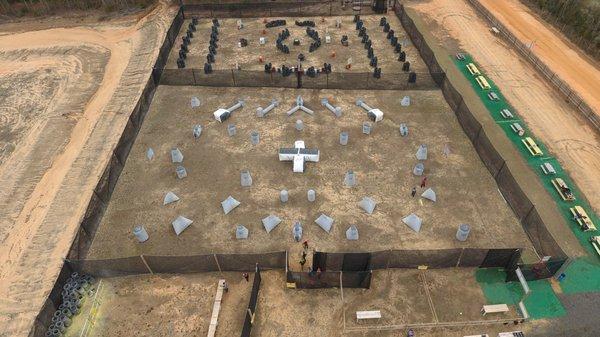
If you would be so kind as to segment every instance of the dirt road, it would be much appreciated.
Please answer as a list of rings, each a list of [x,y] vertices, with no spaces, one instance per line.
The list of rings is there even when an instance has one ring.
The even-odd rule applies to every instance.
[[[495,83],[500,87],[506,97],[524,119],[535,135],[542,140],[570,174],[596,211],[600,212],[600,180],[597,175],[600,170],[600,139],[594,131],[575,109],[563,100],[561,96],[515,51],[501,39],[490,32],[488,25],[465,0],[430,0],[426,2],[418,1],[408,1],[407,7],[416,11],[421,15],[440,44],[451,52],[463,50],[471,54]]]
[[[596,114],[600,116],[600,65],[590,58],[575,45],[568,40],[562,33],[546,23],[518,0],[479,0],[481,4],[493,13],[495,17],[499,20],[521,41],[526,44],[533,42],[533,52],[562,79],[568,83],[594,110]]]
[[[0,239],[0,259],[3,263],[0,272],[0,336],[26,336],[35,317],[52,287],[95,186],[150,74],[150,70],[174,12],[169,6],[162,4],[141,19],[134,17],[82,27],[45,29],[29,32],[0,34],[0,53],[5,57],[0,64],[0,83],[17,88],[11,92],[2,91],[5,105],[17,102],[18,109],[2,108],[2,120],[8,121],[0,134],[4,151],[0,152],[2,163],[0,167]],[[36,91],[18,89],[20,84],[27,85],[27,78],[37,80]]]

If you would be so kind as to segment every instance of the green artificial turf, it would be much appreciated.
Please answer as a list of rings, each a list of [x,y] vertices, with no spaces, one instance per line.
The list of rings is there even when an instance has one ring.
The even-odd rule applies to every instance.
[[[590,242],[590,237],[600,235],[599,231],[592,231],[584,232],[573,218],[569,209],[576,205],[583,207],[590,218],[596,226],[600,226],[599,218],[584,198],[578,188],[561,166],[557,159],[552,156],[545,145],[533,135],[515,109],[509,105],[502,93],[492,80],[485,75],[480,67],[473,60],[470,55],[465,55],[465,60],[454,59],[455,64],[469,81],[474,90],[480,98],[492,117],[519,151],[528,164],[538,177],[552,198],[574,234],[588,254],[585,258],[577,259],[565,270],[566,277],[561,286],[565,293],[590,292],[600,292],[600,258]],[[555,178],[562,178],[571,189],[576,199],[575,201],[564,201],[556,191],[551,182]],[[474,63],[491,86],[491,90],[485,90],[481,88],[466,67],[467,63]],[[525,137],[532,137],[542,152],[542,156],[532,156],[521,140]],[[556,171],[556,175],[545,175],[540,166],[546,162],[550,163]],[[518,122],[525,131],[525,135],[521,137],[510,128],[511,124]],[[503,109],[509,109],[515,118],[506,119],[499,113]],[[499,101],[491,101],[486,94],[493,90],[499,97]]]

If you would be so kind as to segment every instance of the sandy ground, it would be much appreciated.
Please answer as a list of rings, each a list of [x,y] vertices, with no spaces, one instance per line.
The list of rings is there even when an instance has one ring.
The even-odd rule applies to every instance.
[[[109,258],[139,255],[177,255],[281,251],[299,245],[293,241],[292,228],[294,220],[302,221],[305,238],[319,251],[377,251],[387,249],[432,249],[466,247],[491,248],[531,247],[521,226],[498,192],[495,182],[480,160],[439,91],[358,91],[256,88],[221,88],[160,86],[156,94],[90,249],[89,258]],[[277,151],[281,147],[292,146],[296,139],[303,139],[308,148],[316,147],[322,152],[319,163],[307,163],[304,174],[293,173],[291,163],[278,161]],[[437,193],[437,203],[410,197],[411,188],[415,185],[420,196],[420,178],[412,175],[416,150],[422,142],[428,146],[428,158],[425,162],[427,182]],[[386,115],[369,136],[362,134],[362,123],[367,120],[365,111],[353,104],[356,97],[363,97],[367,103],[384,111]],[[246,106],[236,112],[224,124],[215,121],[211,113],[219,107],[231,104],[239,97],[246,97]],[[176,146],[183,152],[188,178],[177,180],[169,151]],[[300,112],[288,117],[285,113],[298,94],[302,95],[307,106],[315,110],[314,117]],[[414,212],[425,220],[421,232],[417,234],[401,222],[402,217]],[[180,237],[175,235],[171,223],[179,214],[195,221]],[[274,97],[282,104],[262,119],[255,115],[256,108],[269,102]],[[336,220],[329,235],[313,222],[323,212]],[[342,117],[336,118],[318,102],[325,96],[343,108]],[[472,228],[469,240],[463,244],[454,238],[459,223],[470,223]],[[278,215],[283,222],[268,234],[264,229],[260,220],[270,214]],[[140,245],[130,231],[138,224],[143,224],[150,235],[149,241]],[[370,216],[357,206],[364,196],[369,196],[378,202],[375,212]],[[230,195],[239,200],[242,204],[226,216],[219,203]],[[358,184],[354,189],[344,188],[343,181],[346,170],[356,171]],[[243,224],[251,231],[248,240],[235,240],[235,224]],[[247,168],[253,176],[253,187],[240,187],[240,172]],[[357,224],[360,241],[346,241],[345,232],[350,224]],[[161,201],[169,190],[182,199],[164,207]],[[251,130],[258,130],[262,141],[257,147],[250,144]],[[339,146],[339,132],[349,131],[349,144],[345,147]],[[204,130],[199,140],[193,140],[192,129],[195,124],[201,124]],[[188,104],[192,96],[199,96],[203,106],[193,110]],[[405,138],[399,135],[399,123],[408,124],[410,135]],[[311,188],[317,190],[317,202],[307,202],[306,193]],[[290,196],[287,204],[279,202],[280,189],[287,189]],[[400,100],[405,94],[412,97],[411,107],[400,107]],[[237,135],[227,136],[227,126],[230,122],[236,125]],[[297,119],[303,119],[306,128],[300,132],[293,127]],[[146,159],[147,148],[153,148],[156,157],[152,162]],[[447,157],[442,152],[447,143],[452,153]]]
[[[284,64],[291,66],[297,64],[297,57],[301,52],[307,58],[303,64],[305,68],[312,66],[321,68],[324,62],[331,63],[333,72],[372,72],[373,68],[369,64],[369,59],[353,22],[353,16],[326,17],[323,23],[319,17],[308,18],[315,21],[317,31],[322,40],[322,46],[312,53],[307,50],[312,40],[306,33],[306,28],[294,25],[296,18],[285,18],[288,25],[266,29],[262,18],[250,19],[242,19],[245,26],[242,30],[237,30],[237,19],[221,19],[221,23],[217,53],[213,69],[233,69],[237,61],[242,70],[264,70],[264,63],[258,63],[261,55],[266,63],[271,62],[274,66],[279,67]],[[401,73],[402,62],[397,61],[398,57],[379,24],[382,15],[361,15],[373,44],[374,53],[378,58],[378,67],[382,68],[382,73]],[[194,34],[186,62],[186,67],[190,68],[203,69],[209,45],[212,22],[208,19],[199,19],[197,30]],[[427,73],[427,68],[395,15],[385,15],[400,42],[404,43],[402,51],[405,51],[412,70],[419,73]],[[178,37],[177,47],[173,48],[167,64],[167,68],[177,68],[176,62],[182,37],[186,32],[190,20],[186,20]],[[289,29],[290,37],[283,42],[290,48],[290,54],[285,54],[277,49],[275,44],[278,34],[285,28]],[[349,46],[345,47],[339,42],[344,34],[349,37]],[[239,38],[246,38],[250,44],[246,47],[238,47]],[[345,69],[348,58],[352,58],[352,67],[349,71]],[[324,43],[327,31],[333,41],[329,44]],[[267,41],[266,45],[259,45],[260,36],[266,37]],[[342,28],[335,28],[336,19],[342,19]],[[292,42],[297,38],[301,41],[301,46],[294,46]],[[336,53],[336,57],[331,57],[332,52]],[[264,29],[266,34],[261,34]],[[278,18],[267,18],[273,20]]]
[[[219,279],[225,279],[230,290],[223,295],[216,336],[234,336],[240,334],[245,317],[245,310],[249,302],[254,275],[250,274],[248,283],[240,273],[203,273],[201,274],[175,275],[147,275],[126,277],[104,278],[96,299],[100,304],[94,320],[94,328],[90,330],[89,337],[130,336],[207,336]],[[67,337],[77,337],[89,316],[92,301],[86,300],[85,305],[68,330]]]
[[[600,116],[600,65],[582,51],[559,31],[546,23],[518,0],[495,1],[491,0],[478,0],[521,41],[526,44],[533,42],[533,53],[537,56],[574,90],[594,109],[596,114]]]
[[[0,84],[6,88],[2,93],[0,112],[2,116],[0,183],[3,187],[0,191],[0,241],[0,258],[3,262],[0,272],[0,330],[3,336],[18,336],[27,335],[32,322],[49,292],[70,246],[93,190],[145,83],[173,13],[171,8],[162,4],[144,18],[131,17],[113,22],[69,28],[53,28],[14,33],[19,30],[12,23],[0,36],[0,52],[3,56],[0,66]]]
[[[480,313],[481,306],[485,303],[485,298],[474,276],[474,269],[452,269],[420,271],[416,270],[396,270],[378,271],[374,273],[371,289],[343,289],[343,296],[339,288],[307,290],[285,289],[285,273],[281,271],[261,271],[262,279],[252,336],[270,337],[283,336],[400,336],[408,329],[401,326],[439,322],[456,322],[457,328],[415,328],[417,336],[436,337],[461,336],[478,333],[488,333],[494,337],[496,332],[520,329],[530,330],[534,325],[529,323],[516,327],[493,323],[477,326],[461,327],[461,322],[513,318],[517,317],[514,306],[509,313],[482,317]],[[240,333],[252,286],[253,274],[247,283],[239,273],[203,273],[179,275],[146,275],[103,279],[97,299],[100,304],[89,336],[205,336],[207,331],[218,280],[222,278],[227,280],[230,290],[223,298],[216,336],[234,336]],[[79,336],[79,332],[88,316],[91,301],[86,300],[81,315],[77,315],[66,336]],[[382,310],[382,319],[378,322],[355,323],[356,310]],[[542,324],[536,321],[535,326]]]
[[[600,138],[576,110],[572,107],[524,60],[501,39],[490,32],[488,25],[465,0],[430,0],[426,2],[408,1],[407,7],[416,10],[430,26],[429,28],[439,41],[440,45],[451,51],[463,50],[471,54],[495,83],[500,87],[506,97],[524,119],[535,135],[541,139],[558,159],[585,195],[596,212],[600,212],[600,180],[597,175],[600,170]],[[581,74],[590,73],[584,70]]]

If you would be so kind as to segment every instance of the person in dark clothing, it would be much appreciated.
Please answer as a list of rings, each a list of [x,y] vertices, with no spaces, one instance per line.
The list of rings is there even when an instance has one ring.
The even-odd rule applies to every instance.
[[[411,196],[414,197],[415,197],[416,193],[416,187],[413,187],[411,192]]]
[[[248,282],[249,282],[249,274],[247,273],[243,273],[242,275],[244,279]]]

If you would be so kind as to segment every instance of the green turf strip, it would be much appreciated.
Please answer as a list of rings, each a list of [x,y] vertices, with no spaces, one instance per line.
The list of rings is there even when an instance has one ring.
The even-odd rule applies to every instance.
[[[600,291],[600,258],[589,241],[592,236],[600,235],[598,231],[584,232],[574,220],[569,208],[578,205],[584,208],[590,218],[596,226],[600,226],[599,217],[593,211],[589,204],[584,200],[580,191],[561,166],[557,159],[552,156],[544,144],[532,134],[525,124],[519,117],[517,112],[507,101],[493,81],[482,73],[490,85],[491,90],[483,90],[465,66],[469,63],[474,63],[481,72],[481,68],[473,60],[470,55],[465,55],[465,60],[454,60],[455,64],[470,82],[473,88],[494,119],[521,154],[533,171],[537,173],[540,180],[555,202],[560,212],[566,220],[570,228],[589,255],[588,257],[574,261],[565,272],[567,276],[561,286],[566,293]],[[525,131],[525,136],[532,137],[543,153],[541,157],[533,157],[521,141],[522,137],[515,133],[510,126],[514,122],[518,122]],[[572,202],[563,201],[551,183],[552,178],[562,178],[571,189],[576,199]],[[549,162],[556,171],[556,175],[545,175],[539,166],[545,162]],[[503,109],[509,109],[515,118],[506,119],[499,113]],[[499,97],[499,101],[491,101],[486,94],[493,90]]]
[[[502,269],[492,268],[482,268],[476,270],[476,280],[480,285],[488,303],[486,304],[511,304],[516,306],[522,298],[524,293],[519,282],[505,282],[506,274]],[[556,296],[548,280],[528,281],[531,292],[524,302],[531,319],[542,319],[558,317],[565,315],[566,311],[559,300]]]

